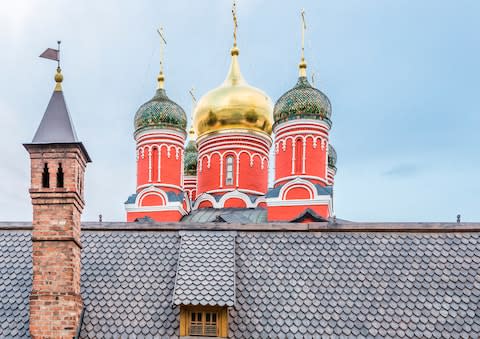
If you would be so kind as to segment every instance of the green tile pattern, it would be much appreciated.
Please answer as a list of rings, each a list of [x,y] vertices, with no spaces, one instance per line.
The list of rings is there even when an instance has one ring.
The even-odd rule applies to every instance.
[[[135,114],[134,124],[135,128],[135,133],[148,129],[159,128],[171,128],[185,131],[187,122],[185,111],[176,103],[169,99],[164,89],[158,89],[153,98],[142,105]]]
[[[281,96],[275,105],[273,114],[274,116],[275,125],[287,121],[297,119],[306,119],[323,120],[331,124],[330,118],[332,113],[331,104],[327,96],[319,90],[311,86],[306,77],[300,77],[294,87]]]
[[[190,140],[187,145],[184,155],[184,174],[190,176],[195,176],[197,173],[197,161],[198,151],[196,146],[196,142],[194,140]]]

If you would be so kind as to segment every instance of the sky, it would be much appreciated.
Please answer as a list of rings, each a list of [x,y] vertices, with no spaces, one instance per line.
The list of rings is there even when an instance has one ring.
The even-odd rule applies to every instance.
[[[476,0],[301,0],[297,1],[237,0],[241,72],[250,84],[262,89],[275,101],[296,82],[300,50],[300,10],[305,8],[307,25],[305,51],[309,76],[314,72],[316,86],[330,97],[333,106],[331,141],[338,153],[334,203],[336,217],[356,221],[455,221],[457,213],[462,215],[462,221],[480,221],[480,2]],[[86,172],[86,205],[83,220],[96,220],[101,213],[106,221],[125,221],[124,200],[135,191],[135,145],[133,137],[133,117],[138,107],[153,96],[159,67],[159,38],[155,29],[163,25],[167,42],[165,54],[166,91],[190,115],[193,108],[188,90],[194,87],[197,98],[220,84],[227,73],[232,37],[231,1],[222,0],[188,1],[50,0],[0,1],[0,207],[0,221],[29,221],[32,211],[28,192],[30,173],[28,154],[21,145],[32,140],[53,91],[56,63],[37,57],[48,47],[56,48],[56,40],[62,40],[63,90],[77,133],[93,160]]]

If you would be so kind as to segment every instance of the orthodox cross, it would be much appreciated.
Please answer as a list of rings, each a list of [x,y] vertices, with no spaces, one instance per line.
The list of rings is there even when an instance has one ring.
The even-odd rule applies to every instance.
[[[192,98],[192,114],[191,118],[192,120],[192,124],[190,128],[189,133],[193,141],[194,133],[195,133],[193,127],[193,111],[194,111],[196,106],[197,100],[195,96],[194,91],[195,89],[192,87],[189,91],[189,93]]]
[[[165,38],[163,28],[161,27],[157,29],[160,39],[160,72],[163,73],[163,65],[164,53],[164,49],[167,43]]]
[[[192,104],[194,109],[195,108],[197,101],[197,100],[194,93],[195,89],[193,86],[189,91],[189,93],[192,99]]]
[[[301,60],[304,61],[304,48],[305,32],[306,28],[305,13],[304,9],[302,9],[301,13],[302,25],[301,34],[302,32],[301,39]]]
[[[232,13],[234,25],[233,38],[234,36],[234,47],[238,46],[237,45],[237,32],[238,26],[237,19],[236,6],[236,2],[237,1],[233,0]]]

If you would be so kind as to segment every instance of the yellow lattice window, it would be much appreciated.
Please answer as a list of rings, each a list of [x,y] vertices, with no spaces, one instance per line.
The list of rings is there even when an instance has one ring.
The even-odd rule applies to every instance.
[[[227,308],[218,307],[182,307],[180,314],[180,336],[197,336],[220,337],[226,337],[228,332]]]

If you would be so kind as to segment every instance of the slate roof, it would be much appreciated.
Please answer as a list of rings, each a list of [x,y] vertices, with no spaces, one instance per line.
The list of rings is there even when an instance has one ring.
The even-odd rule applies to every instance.
[[[67,107],[63,93],[61,90],[55,90],[52,95],[46,110],[31,143],[23,144],[27,148],[32,145],[59,144],[75,144],[79,146],[86,157],[87,162],[91,162],[91,159],[83,143],[78,140],[72,120]]]
[[[267,213],[266,209],[260,208],[249,209],[229,208],[216,209],[212,208],[204,208],[192,211],[181,220],[181,222],[192,223],[205,223],[216,222],[239,223],[244,223],[249,222],[253,224],[266,223],[267,221]]]
[[[31,273],[32,269],[31,256],[31,235],[30,231],[10,231],[6,232],[0,230],[0,338],[23,338],[28,336],[28,326],[29,298],[31,287]]]
[[[180,237],[177,232],[87,232],[82,233],[82,270],[81,283],[85,309],[80,338],[108,338],[124,336],[138,337],[153,336],[169,338],[177,336],[179,309],[172,306],[172,298]]]
[[[69,113],[64,98],[63,91],[54,91],[52,95],[46,110],[32,141],[32,143],[75,143],[79,142]]]
[[[181,241],[180,250],[173,301],[175,305],[231,306],[235,306],[235,238],[236,232],[214,231],[180,231]]]
[[[301,224],[310,231],[237,231],[235,241],[236,303],[229,310],[229,336],[233,338],[271,337],[286,338],[310,338],[318,336],[384,337],[388,338],[407,337],[477,337],[480,329],[480,228],[455,232],[443,231],[425,223],[423,232],[410,231],[406,224],[403,231],[375,231],[375,225],[337,226],[326,226]],[[180,250],[180,230],[163,230],[161,225],[147,225],[138,229],[121,229],[122,222],[116,229],[109,223],[111,230],[101,228],[101,224],[85,226],[82,233],[82,293],[85,303],[85,313],[80,337],[156,337],[175,338],[178,334],[179,307],[173,304],[175,278]],[[31,259],[29,231],[0,228],[0,337],[28,338],[28,294],[30,290]],[[199,239],[195,234],[191,249]],[[233,226],[224,225],[225,231]]]

